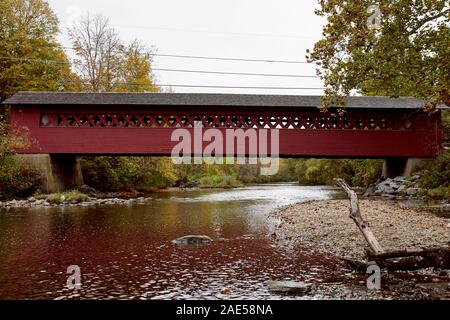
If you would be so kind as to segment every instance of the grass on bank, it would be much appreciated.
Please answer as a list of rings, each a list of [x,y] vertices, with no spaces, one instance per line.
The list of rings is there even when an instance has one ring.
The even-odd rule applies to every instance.
[[[432,199],[439,200],[445,199],[446,200],[450,200],[450,184],[448,187],[442,186],[437,188],[429,189],[422,189],[421,195],[422,194]]]
[[[235,177],[231,176],[220,176],[214,175],[212,176],[204,176],[199,179],[197,184],[199,188],[221,188],[228,189],[240,187],[243,187],[244,185],[242,182],[238,181]]]
[[[35,199],[40,200],[45,200],[50,203],[53,204],[60,204],[64,202],[71,203],[78,203],[87,201],[89,199],[88,195],[82,193],[76,190],[75,190],[64,192],[60,193],[44,194],[38,194],[34,196]]]
[[[424,191],[425,195],[433,199],[443,199],[450,200],[450,150],[444,150],[437,158],[433,160],[428,162],[418,173],[420,176],[419,184],[423,191]]]

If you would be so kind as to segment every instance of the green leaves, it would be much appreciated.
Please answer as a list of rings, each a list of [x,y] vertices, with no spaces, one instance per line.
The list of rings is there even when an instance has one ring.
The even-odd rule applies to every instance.
[[[417,1],[412,0],[378,1],[378,8],[382,15],[380,29],[369,28],[367,21],[371,18],[368,8],[375,3],[368,1],[320,0],[321,8],[315,13],[326,18],[327,22],[324,28],[324,38],[316,43],[313,52],[308,54],[308,59],[317,63],[321,68],[318,72],[327,86],[324,99],[324,108],[342,102],[342,97],[348,95],[354,90],[365,95],[412,96],[423,98],[427,106],[433,108],[439,103],[450,105],[450,5],[449,0]]]

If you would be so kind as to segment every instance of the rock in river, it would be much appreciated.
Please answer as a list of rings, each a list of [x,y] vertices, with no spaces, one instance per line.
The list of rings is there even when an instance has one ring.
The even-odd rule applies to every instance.
[[[273,293],[284,294],[304,294],[308,293],[311,289],[312,285],[307,283],[302,282],[288,281],[272,281],[268,282],[269,291]]]
[[[173,244],[182,245],[195,245],[208,244],[212,242],[213,240],[209,237],[205,235],[188,235],[176,239],[172,241]]]

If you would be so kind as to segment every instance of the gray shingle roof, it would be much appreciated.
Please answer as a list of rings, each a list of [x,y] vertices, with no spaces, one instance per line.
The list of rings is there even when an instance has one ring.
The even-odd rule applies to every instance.
[[[154,94],[150,93],[71,93],[49,92],[20,92],[15,95],[4,102],[4,104],[15,105],[108,105],[167,106],[225,106],[234,107],[238,106],[245,107],[316,107],[321,106],[321,96],[280,95],[255,95],[235,94],[159,93]],[[396,98],[384,97],[349,97],[347,100],[347,107],[354,108],[385,108],[408,109],[415,109],[423,107],[423,100],[407,97]]]

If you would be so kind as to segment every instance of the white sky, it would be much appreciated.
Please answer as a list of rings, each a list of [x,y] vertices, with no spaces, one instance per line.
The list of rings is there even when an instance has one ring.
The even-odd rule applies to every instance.
[[[111,25],[116,28],[123,40],[128,42],[136,38],[149,46],[154,46],[159,54],[168,54],[263,59],[304,61],[306,48],[312,49],[314,44],[321,36],[323,20],[314,14],[314,9],[318,6],[316,0],[221,0],[73,0],[47,0],[60,19],[61,34],[60,38],[64,46],[72,45],[67,36],[67,28],[82,15],[99,13],[110,18]],[[155,71],[158,82],[164,84],[285,87],[323,87],[321,80],[313,78],[290,78],[228,75],[212,75]],[[164,57],[155,57],[154,68],[186,69],[216,71],[284,74],[315,75],[315,66],[310,64],[291,64],[184,59],[179,59]],[[272,94],[321,94],[322,90],[271,90],[237,89],[173,88],[173,92],[206,92]]]

